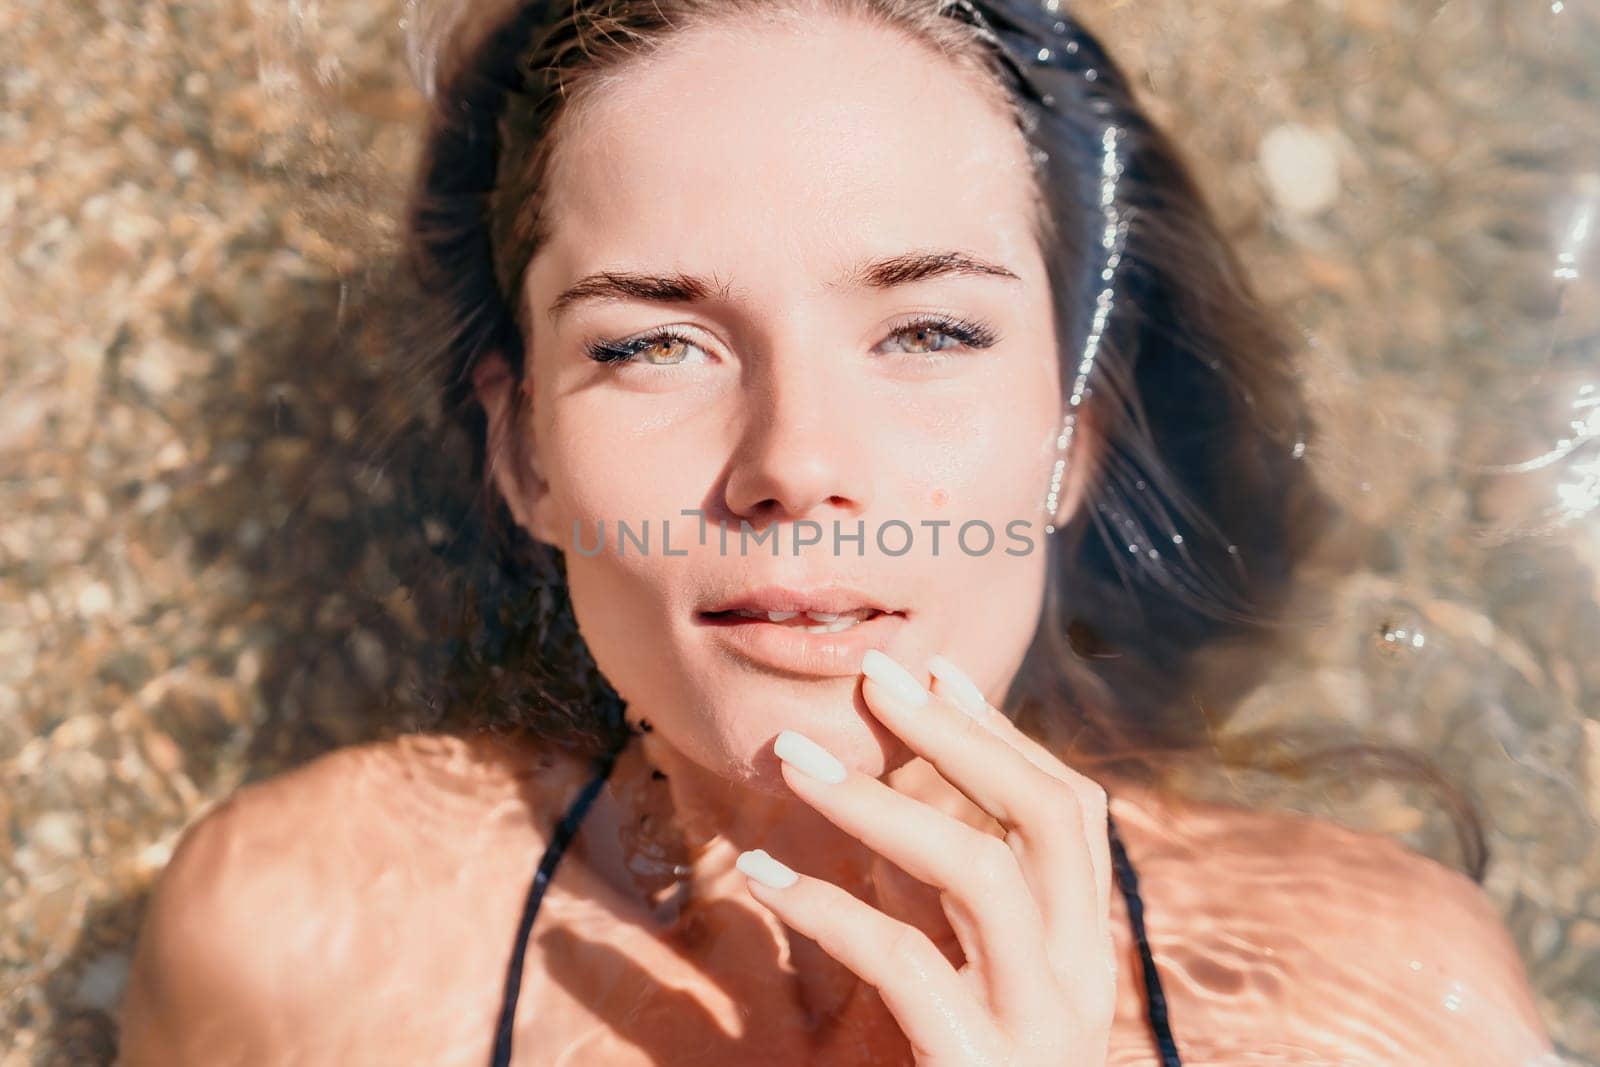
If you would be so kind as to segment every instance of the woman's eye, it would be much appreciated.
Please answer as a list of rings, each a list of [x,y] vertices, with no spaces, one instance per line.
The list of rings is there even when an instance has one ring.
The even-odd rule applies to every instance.
[[[937,354],[952,348],[985,349],[996,343],[998,336],[993,330],[983,324],[945,316],[936,316],[912,321],[897,328],[889,337],[906,339],[906,346],[900,350],[912,355]]]
[[[588,345],[589,358],[601,363],[629,363],[659,366],[672,366],[706,361],[690,358],[690,350],[705,352],[690,339],[675,331],[661,330],[639,337],[618,341],[598,341]]]

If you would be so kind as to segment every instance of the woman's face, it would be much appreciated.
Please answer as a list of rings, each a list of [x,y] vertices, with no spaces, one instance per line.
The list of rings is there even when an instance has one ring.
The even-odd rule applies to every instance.
[[[1055,455],[1061,393],[1046,270],[1032,230],[1027,149],[1018,131],[956,68],[884,29],[821,18],[802,31],[726,26],[690,32],[592,99],[579,124],[565,126],[547,192],[554,236],[529,267],[531,423],[515,429],[523,453],[502,452],[499,485],[530,532],[564,550],[576,616],[595,659],[638,719],[708,771],[774,792],[784,789],[769,744],[782,728],[799,729],[865,773],[882,774],[910,756],[859,704],[857,668],[865,648],[880,647],[926,681],[926,657],[943,652],[997,699],[1018,667],[1039,616],[1046,560],[1043,504]],[[800,633],[789,623],[706,617],[741,598],[813,592],[827,586],[895,613],[835,634]],[[928,271],[911,256],[969,256],[968,270]],[[607,286],[601,274],[667,276],[680,284]],[[631,362],[597,362],[587,348],[598,341],[634,353]],[[637,537],[649,523],[648,549],[619,541],[619,520]],[[677,336],[628,343],[664,326]],[[912,325],[935,316],[970,327]]]

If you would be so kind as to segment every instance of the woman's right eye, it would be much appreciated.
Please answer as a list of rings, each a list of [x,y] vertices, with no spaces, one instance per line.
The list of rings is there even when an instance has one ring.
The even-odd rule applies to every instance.
[[[697,360],[689,357],[689,350],[704,351],[689,338],[670,328],[662,328],[637,337],[615,341],[596,341],[587,345],[587,353],[592,360],[606,364],[644,364],[656,366],[673,366],[703,362],[709,357]]]

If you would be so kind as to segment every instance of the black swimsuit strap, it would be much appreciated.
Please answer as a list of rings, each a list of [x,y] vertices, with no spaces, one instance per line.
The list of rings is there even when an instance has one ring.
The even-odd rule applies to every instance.
[[[528,939],[543,896],[557,866],[589,808],[615,766],[616,753],[602,759],[598,773],[585,785],[558,823],[542,857],[526,898],[507,974],[490,1067],[510,1067],[514,1018],[521,984]],[[1108,802],[1107,831],[1116,884],[1126,900],[1131,926],[1141,960],[1150,1022],[1161,1057],[1161,1067],[1182,1067],[1168,1019],[1165,996],[1147,939],[1143,919],[1143,903],[1139,895],[1137,875],[1116,828]]]
[[[528,938],[544,894],[556,867],[575,834],[581,821],[615,766],[617,752],[602,758],[599,772],[586,784],[560,820],[542,857],[526,897],[506,978],[491,1060],[491,1067],[510,1067],[513,1025],[521,984]]]
[[[1166,998],[1147,938],[1143,920],[1144,906],[1138,892],[1137,875],[1116,828],[1108,802],[1107,809],[1107,833],[1115,880],[1125,899],[1133,934],[1141,960],[1150,1024],[1159,1049],[1161,1067],[1181,1067],[1181,1062],[1168,1020]]]

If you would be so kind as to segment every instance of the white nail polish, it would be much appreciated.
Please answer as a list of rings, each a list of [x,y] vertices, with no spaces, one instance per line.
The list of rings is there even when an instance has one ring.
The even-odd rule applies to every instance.
[[[809,776],[831,784],[844,781],[847,775],[846,769],[841,762],[824,748],[804,735],[792,730],[782,730],[774,742],[774,751],[783,760]]]
[[[772,857],[763,849],[744,851],[736,860],[737,869],[759,882],[771,888],[781,889],[794,885],[798,880],[797,873]]]
[[[931,698],[929,691],[922,685],[902,666],[883,652],[874,649],[867,651],[863,659],[862,672],[876,683],[884,688],[896,699],[914,708],[925,706]]]
[[[987,716],[987,702],[982,692],[966,673],[946,657],[936,654],[927,661],[928,671],[943,684],[952,703],[975,719],[981,721]]]

